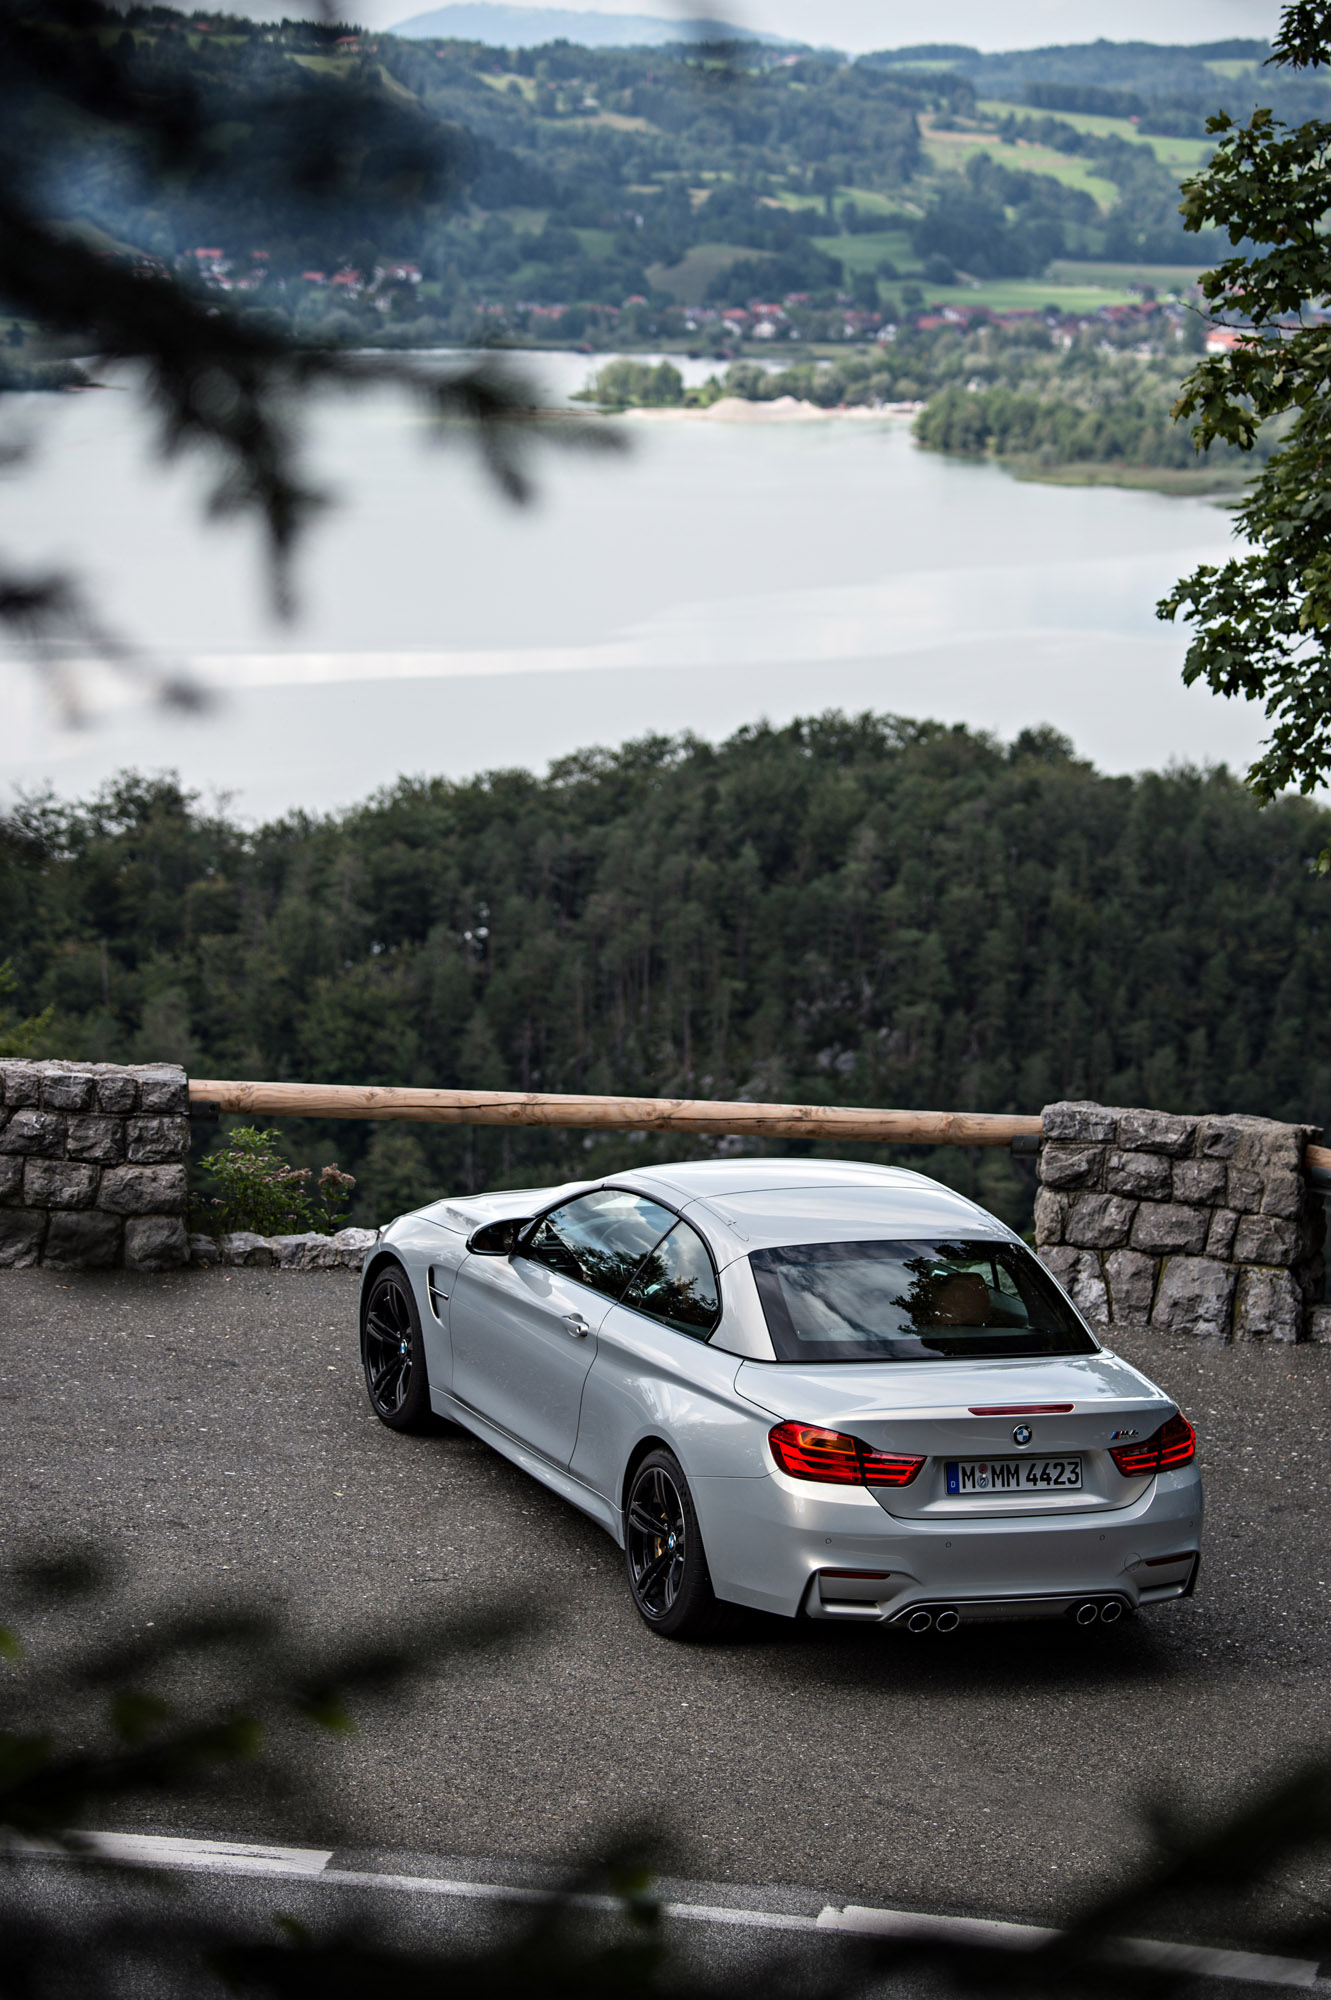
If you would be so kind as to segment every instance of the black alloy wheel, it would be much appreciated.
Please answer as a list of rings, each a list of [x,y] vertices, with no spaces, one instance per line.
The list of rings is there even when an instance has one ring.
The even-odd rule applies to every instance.
[[[729,1622],[729,1608],[720,1604],[713,1593],[693,1502],[682,1470],[671,1453],[658,1448],[648,1454],[634,1472],[627,1498],[625,1526],[625,1555],[629,1582],[635,1606],[650,1628],[661,1635],[681,1639],[701,1639],[719,1635]]]
[[[361,1352],[368,1395],[375,1414],[386,1426],[399,1431],[429,1431],[434,1427],[420,1323],[406,1273],[395,1263],[385,1266],[372,1282],[362,1305]]]

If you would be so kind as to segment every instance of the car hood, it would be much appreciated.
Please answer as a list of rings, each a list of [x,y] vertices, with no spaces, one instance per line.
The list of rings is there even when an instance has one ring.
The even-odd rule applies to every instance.
[[[421,1219],[468,1234],[485,1223],[533,1216],[601,1183],[583,1180],[546,1187],[496,1191],[474,1196],[446,1197],[415,1212]]]

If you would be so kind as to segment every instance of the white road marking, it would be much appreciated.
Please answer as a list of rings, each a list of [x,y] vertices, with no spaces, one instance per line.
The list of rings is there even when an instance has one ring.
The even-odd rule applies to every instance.
[[[482,1900],[541,1904],[557,1900],[559,1891],[404,1875],[327,1868],[320,1879],[342,1884],[379,1890],[389,1888],[410,1893]],[[662,1915],[680,1919],[757,1928],[815,1931],[820,1920],[810,1916],[691,1904],[662,1904]],[[619,1897],[575,1893],[564,1899],[571,1908],[612,1915],[624,1908]]]
[[[840,1909],[826,1907],[817,1920],[819,1928],[906,1940],[929,1939],[1020,1951],[1033,1950],[1054,1941],[1062,1934],[1052,1929],[990,1920],[934,1916],[851,1905]],[[1307,1989],[1318,1983],[1318,1962],[1209,1947],[1131,1938],[1106,1940],[1105,1955],[1123,1962],[1216,1978]]]
[[[152,1868],[177,1868],[221,1875],[298,1878],[357,1888],[466,1900],[537,1905],[555,1900],[558,1891],[506,1883],[491,1883],[331,1867],[332,1850],[96,1831],[79,1837],[88,1851],[101,1858]],[[987,1946],[1018,1951],[1035,1949],[1061,1936],[1057,1930],[992,1920],[941,1916],[852,1905],[824,1907],[818,1917],[737,1907],[675,1902],[662,1905],[662,1914],[674,1920],[787,1932],[825,1932]],[[1318,1980],[1318,1962],[1201,1946],[1126,1938],[1106,1941],[1106,1955],[1123,1962],[1230,1981],[1331,1991],[1331,1982]],[[567,1898],[573,1908],[612,1915],[623,1905],[613,1896],[582,1894]]]
[[[177,1867],[236,1875],[317,1876],[323,1874],[334,1851],[96,1831],[81,1837],[83,1844],[99,1858],[151,1867]]]

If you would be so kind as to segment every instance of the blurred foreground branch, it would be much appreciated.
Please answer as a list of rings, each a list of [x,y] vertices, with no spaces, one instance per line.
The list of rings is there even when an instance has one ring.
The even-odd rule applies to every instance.
[[[1189,1984],[1190,1970],[1124,1946],[1124,1938],[1222,1923],[1230,1945],[1318,1957],[1331,1946],[1331,1922],[1315,1895],[1298,1930],[1284,1933],[1260,1919],[1263,1889],[1290,1859],[1324,1864],[1331,1849],[1331,1767],[1320,1761],[1277,1782],[1235,1810],[1189,1827],[1157,1824],[1158,1854],[1135,1878],[1090,1901],[1078,1922],[1034,1950],[932,1939],[817,1939],[816,1957],[771,1956],[703,1971],[676,1953],[649,1872],[664,1850],[628,1834],[607,1842],[608,1860],[566,1872],[565,1887],[488,1930],[485,1940],[426,1947],[396,1943],[367,1912],[347,1920],[344,1902],[317,1928],[280,1915],[272,1929],[214,1896],[201,1902],[184,1879],[109,1859],[80,1830],[143,1816],[145,1800],[166,1825],[226,1793],[243,1807],[278,1805],[295,1838],[347,1836],[310,1776],[299,1733],[309,1727],[346,1736],[358,1727],[352,1712],[398,1698],[420,1676],[446,1677],[451,1663],[480,1648],[496,1657],[533,1623],[526,1612],[426,1621],[388,1641],[375,1633],[328,1646],[302,1639],[268,1611],[207,1604],[136,1621],[117,1607],[107,1566],[78,1551],[17,1564],[0,1583],[8,1623],[0,1627],[0,1994],[21,1996],[122,1994],[129,1967],[136,1991],[197,1996],[218,1975],[234,1990],[335,2000],[457,1992],[554,2000],[663,1994],[711,2000],[867,2000],[890,1980],[897,1990],[1018,1991],[1024,1994],[1170,1996]],[[33,1887],[53,1850],[75,1874],[45,1896]],[[19,1623],[37,1628],[35,1664],[26,1665]]]
[[[275,606],[286,616],[292,612],[291,560],[300,538],[329,501],[304,468],[301,422],[319,394],[392,388],[425,412],[437,437],[469,439],[498,488],[516,503],[531,495],[531,451],[540,442],[605,450],[623,447],[612,426],[544,408],[526,376],[492,355],[443,361],[305,345],[171,272],[164,261],[71,225],[65,205],[76,199],[83,157],[110,135],[124,148],[140,184],[165,191],[187,177],[226,201],[230,156],[215,145],[216,120],[180,58],[144,63],[120,13],[96,0],[0,0],[0,305],[100,367],[129,366],[164,457],[192,454],[213,469],[209,512],[256,519],[269,553]],[[446,200],[461,187],[465,135],[355,79],[245,107],[256,123],[280,120],[284,140],[270,197],[316,215],[372,199],[389,208],[405,189]],[[29,573],[0,558],[0,621],[44,660],[58,684],[60,653],[91,652],[123,672],[151,675],[163,700],[190,703],[201,695],[185,675],[154,675],[129,643],[105,630],[68,575]],[[337,24],[319,23],[309,33],[333,46]],[[66,669],[65,707],[78,708]]]

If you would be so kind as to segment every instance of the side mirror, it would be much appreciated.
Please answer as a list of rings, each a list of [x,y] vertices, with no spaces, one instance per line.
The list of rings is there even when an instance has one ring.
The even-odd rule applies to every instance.
[[[476,1229],[467,1241],[467,1251],[483,1256],[506,1256],[511,1255],[523,1230],[527,1228],[532,1218],[524,1217],[493,1222]]]

